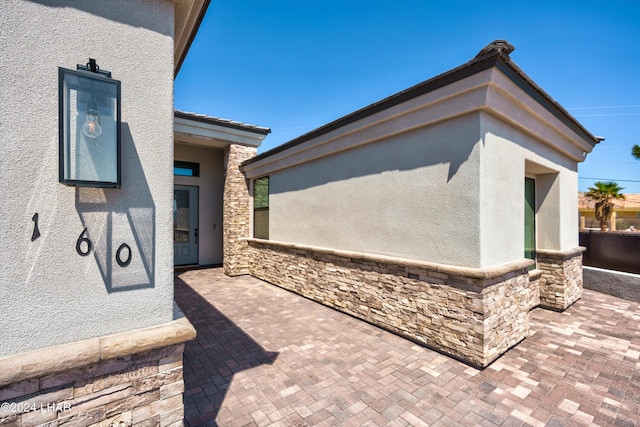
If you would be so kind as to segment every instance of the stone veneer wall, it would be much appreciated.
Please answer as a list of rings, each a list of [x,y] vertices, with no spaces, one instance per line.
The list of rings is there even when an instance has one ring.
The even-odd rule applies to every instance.
[[[484,367],[527,336],[529,332],[529,310],[538,304],[538,292],[534,282],[530,281],[527,269],[529,260],[490,269],[474,269],[440,265],[403,259],[254,239],[248,239],[250,273],[254,276],[453,356],[475,366]]]
[[[225,169],[223,203],[223,265],[224,273],[230,276],[248,274],[248,262],[245,237],[250,236],[251,200],[248,181],[245,177],[240,168],[242,162],[256,155],[257,149],[253,147],[236,144],[231,144],[225,151]]]
[[[540,294],[540,304],[542,307],[560,311],[564,310],[580,298],[582,294],[583,285],[582,268],[582,253],[585,248],[579,247],[572,250],[566,251],[537,250],[537,261],[538,269],[543,271],[539,280]]]
[[[164,325],[110,336],[99,339],[91,339],[0,359],[0,425],[21,427],[36,426],[99,426],[103,427],[146,426],[182,426],[184,417],[183,394],[184,389],[182,355],[185,341],[195,338],[195,330],[185,318]]]

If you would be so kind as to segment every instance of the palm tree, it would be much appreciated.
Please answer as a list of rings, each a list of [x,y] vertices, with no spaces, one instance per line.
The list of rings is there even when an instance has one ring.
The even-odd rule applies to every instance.
[[[589,187],[585,197],[595,202],[595,217],[599,222],[602,233],[608,231],[608,224],[613,213],[613,201],[617,199],[624,200],[625,198],[624,194],[620,193],[624,188],[621,188],[616,182],[611,181],[607,182],[595,182],[593,187]]]
[[[640,145],[637,145],[637,144],[632,147],[632,156],[638,160],[640,160]]]

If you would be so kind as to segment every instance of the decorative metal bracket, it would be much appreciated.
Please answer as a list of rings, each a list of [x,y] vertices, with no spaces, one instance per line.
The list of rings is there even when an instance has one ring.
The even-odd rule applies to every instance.
[[[111,72],[109,71],[105,71],[101,70],[99,66],[97,64],[95,59],[91,58],[90,58],[88,63],[86,65],[78,64],[76,70],[88,71],[102,75],[106,77],[111,78]]]

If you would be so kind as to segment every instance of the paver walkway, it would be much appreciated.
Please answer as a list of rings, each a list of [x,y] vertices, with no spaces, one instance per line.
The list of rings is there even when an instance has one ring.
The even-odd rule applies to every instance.
[[[187,344],[185,350],[185,418],[187,426],[267,426],[357,426],[362,425],[421,426],[640,426],[640,305],[591,291],[584,290],[583,298],[563,313],[539,309],[532,310],[532,335],[487,368],[481,371],[355,319],[248,276],[230,278],[223,275],[221,269],[187,271],[176,276],[176,300],[198,331],[197,339]]]

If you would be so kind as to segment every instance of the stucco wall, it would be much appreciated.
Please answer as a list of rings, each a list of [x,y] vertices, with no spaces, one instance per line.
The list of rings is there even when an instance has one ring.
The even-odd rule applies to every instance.
[[[270,240],[407,258],[468,267],[483,268],[521,260],[524,254],[524,177],[536,178],[537,218],[537,242],[539,249],[568,250],[578,246],[575,224],[575,207],[577,203],[577,164],[535,137],[485,112],[477,112],[390,137],[382,141],[361,146],[270,174]]]
[[[560,251],[572,249],[579,245],[576,229],[577,183],[577,164],[549,147],[536,138],[488,114],[482,113],[483,144],[480,151],[481,165],[481,203],[482,261],[483,267],[514,261],[524,255],[524,176],[536,179],[536,238],[537,248]]]
[[[270,175],[270,240],[399,257],[467,267],[486,268],[520,260],[524,257],[524,178],[536,178],[537,247],[546,250],[564,251],[576,248],[577,165],[592,148],[596,140],[540,94],[506,66],[494,66],[449,82],[441,75],[423,84],[435,86],[422,94],[414,87],[353,113],[293,141],[285,148],[261,155],[242,168],[249,179]]]
[[[6,0],[0,3],[2,60],[0,67],[0,138],[3,142],[3,155],[0,159],[3,202],[0,206],[0,234],[3,248],[0,252],[0,357],[59,344],[169,322],[173,315],[173,259],[171,211],[173,180],[172,172],[173,116],[173,3],[161,0],[92,2],[82,1],[32,1]],[[77,63],[87,63],[89,58],[95,58],[100,66],[122,82],[122,189],[79,189],[58,184],[58,67],[75,69]],[[86,226],[94,248],[89,256],[81,257],[76,251],[76,241]],[[132,263],[124,269],[115,262],[115,252],[123,242],[132,248]],[[40,238],[31,242],[34,213],[39,215]]]
[[[270,174],[270,240],[360,252],[371,253],[470,267],[480,267],[479,216],[478,150],[480,122],[478,113],[474,113],[447,122],[396,135],[382,141],[342,152]]]
[[[200,177],[192,177],[174,176],[175,184],[199,186],[199,257],[198,264],[203,265],[221,264],[223,259],[222,248],[222,204],[224,180],[224,151],[178,144],[175,148],[174,156],[176,160],[200,163]]]

